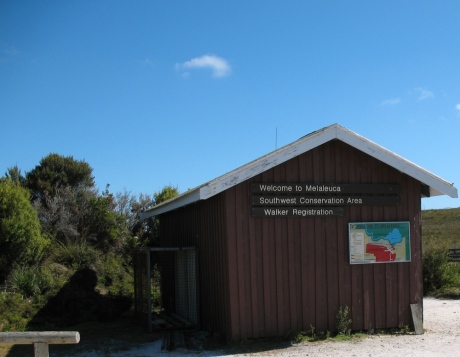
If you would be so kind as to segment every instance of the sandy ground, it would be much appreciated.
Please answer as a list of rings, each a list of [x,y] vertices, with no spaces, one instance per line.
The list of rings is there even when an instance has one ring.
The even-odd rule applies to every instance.
[[[387,356],[442,356],[446,357],[455,356],[460,356],[460,300],[448,300],[424,299],[424,327],[425,333],[421,335],[410,334],[406,335],[372,335],[361,340],[345,342],[334,342],[328,341],[315,344],[305,344],[295,345],[284,351],[269,351],[259,354],[248,354],[252,356],[365,356]]]
[[[387,335],[372,335],[356,340],[343,342],[323,341],[312,343],[292,344],[285,342],[274,343],[258,342],[249,342],[242,345],[228,347],[216,346],[211,350],[204,347],[209,345],[206,341],[205,335],[195,334],[195,340],[196,350],[180,349],[170,352],[161,350],[161,340],[156,337],[154,341],[146,342],[146,336],[141,332],[137,332],[138,340],[127,341],[122,339],[123,331],[119,331],[119,336],[115,336],[108,331],[109,339],[105,343],[87,344],[83,343],[83,335],[80,345],[69,346],[63,350],[50,347],[50,357],[92,357],[103,356],[126,357],[165,356],[254,356],[262,357],[273,356],[336,356],[361,356],[372,357],[383,356],[387,357],[394,356],[441,356],[445,357],[460,356],[460,300],[442,300],[427,298],[424,302],[424,327],[425,333],[421,335],[410,334],[404,335],[399,334]],[[14,356],[11,353],[5,356]]]

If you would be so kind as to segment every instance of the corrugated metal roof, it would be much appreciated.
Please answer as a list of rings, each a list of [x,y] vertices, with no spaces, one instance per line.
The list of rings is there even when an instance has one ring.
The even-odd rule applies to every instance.
[[[261,173],[334,139],[340,140],[357,149],[416,179],[427,186],[427,197],[445,195],[455,198],[458,197],[457,189],[449,182],[377,144],[338,124],[334,124],[309,134],[292,143],[278,149],[242,166],[219,177],[160,204],[141,214],[141,220],[164,213],[200,200],[207,199]]]

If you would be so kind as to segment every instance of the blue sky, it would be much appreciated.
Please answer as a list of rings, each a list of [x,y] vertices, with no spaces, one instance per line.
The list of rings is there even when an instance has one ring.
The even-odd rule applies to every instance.
[[[53,152],[87,162],[91,165],[98,187],[103,190],[108,183],[112,192],[153,193],[167,184],[177,185],[181,192],[217,177],[317,129],[337,123],[387,148],[460,187],[460,137],[460,1],[239,1],[41,1],[1,0],[0,8],[0,175],[16,164],[24,173],[34,168],[42,158]],[[445,196],[421,200],[423,209],[459,207],[458,200]]]

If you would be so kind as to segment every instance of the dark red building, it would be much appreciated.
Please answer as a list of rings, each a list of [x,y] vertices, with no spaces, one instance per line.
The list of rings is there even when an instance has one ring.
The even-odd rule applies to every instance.
[[[317,331],[335,329],[338,308],[348,306],[351,310],[352,330],[368,330],[413,325],[410,305],[422,302],[422,267],[421,198],[440,195],[457,196],[457,189],[450,183],[340,125],[335,124],[311,134],[145,212],[142,217],[159,216],[162,246],[167,247],[196,247],[198,252],[198,311],[201,328],[222,334],[227,340],[232,340],[285,335],[287,331],[308,331],[313,325]]]

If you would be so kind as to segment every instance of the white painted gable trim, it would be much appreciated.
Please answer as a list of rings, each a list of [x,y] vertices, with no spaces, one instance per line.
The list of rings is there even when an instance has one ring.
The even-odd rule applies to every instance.
[[[307,135],[292,143],[274,151],[194,189],[188,191],[141,214],[141,219],[161,214],[200,200],[207,199],[253,177],[323,144],[331,140],[338,139],[418,180],[429,187],[430,196],[447,195],[454,198],[458,197],[457,189],[450,183],[396,154],[369,140],[337,124],[334,124],[325,128]]]
[[[458,194],[457,189],[450,183],[430,172],[396,154],[365,138],[340,126],[340,130],[337,130],[337,138],[355,148],[366,153],[375,158],[416,179],[429,187],[430,193],[430,197],[432,196],[447,195],[453,198],[457,198]]]

